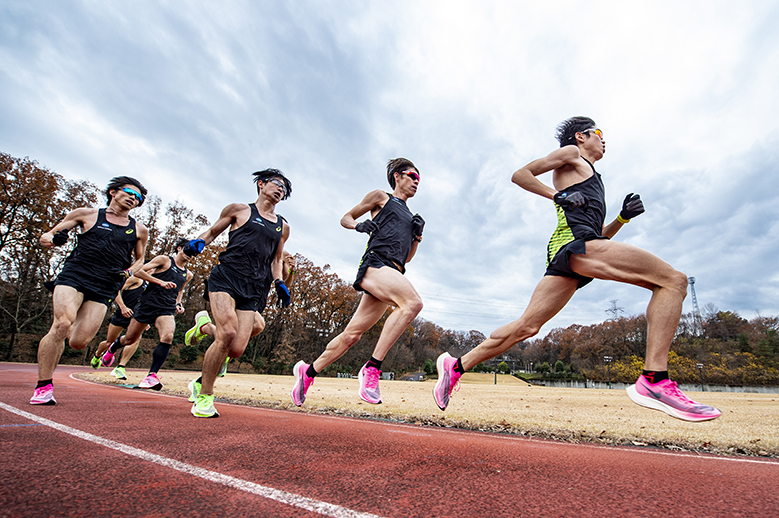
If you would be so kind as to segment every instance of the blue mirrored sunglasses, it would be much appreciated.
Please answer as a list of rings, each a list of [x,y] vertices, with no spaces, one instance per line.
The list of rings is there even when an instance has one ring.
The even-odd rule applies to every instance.
[[[133,196],[138,200],[139,204],[143,202],[143,196],[138,192],[133,189],[126,187],[121,190]]]

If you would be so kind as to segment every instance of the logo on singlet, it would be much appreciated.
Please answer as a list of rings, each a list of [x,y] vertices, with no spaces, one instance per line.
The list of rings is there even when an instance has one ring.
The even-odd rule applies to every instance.
[[[103,223],[102,223],[100,227],[97,227],[104,230],[113,231],[109,223],[105,222]]]
[[[126,234],[131,234],[135,231],[132,229],[128,229],[126,232]]]
[[[264,223],[261,217],[257,217],[254,222],[254,223],[259,224],[263,226],[264,226]]]
[[[282,230],[282,228],[281,227],[277,227],[276,230],[276,232],[281,232]]]

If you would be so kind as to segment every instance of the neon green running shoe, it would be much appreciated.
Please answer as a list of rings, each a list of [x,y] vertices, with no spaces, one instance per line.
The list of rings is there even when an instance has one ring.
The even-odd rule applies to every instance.
[[[96,356],[95,356],[91,359],[90,363],[91,367],[95,370],[99,369],[100,365],[100,358]]]
[[[188,346],[194,346],[207,335],[201,332],[202,326],[212,322],[207,311],[199,311],[195,317],[195,325],[185,333],[184,343]]]
[[[230,362],[231,358],[228,356],[225,361],[219,372],[217,376],[222,377],[226,376],[228,363]]]
[[[125,368],[121,366],[116,366],[111,373],[113,375],[118,379],[121,380],[125,380],[127,379],[126,375]]]
[[[189,401],[193,403],[196,402],[201,390],[201,384],[198,377],[198,379],[193,380],[189,383],[188,387],[191,393],[190,398],[189,396]]]
[[[219,413],[216,410],[213,404],[214,400],[214,395],[199,394],[191,410],[192,415],[196,417],[207,418],[214,418],[219,417]]]

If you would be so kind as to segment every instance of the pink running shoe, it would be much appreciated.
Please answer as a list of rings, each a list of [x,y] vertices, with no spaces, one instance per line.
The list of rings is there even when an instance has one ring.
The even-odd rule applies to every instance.
[[[305,401],[307,391],[314,381],[314,378],[307,376],[306,372],[309,366],[301,360],[294,365],[293,372],[296,380],[291,393],[293,401],[296,406],[302,406]]]
[[[110,346],[109,348],[103,355],[100,360],[101,365],[105,367],[107,367],[111,366],[114,360],[114,354],[110,352]]]
[[[438,380],[434,388],[433,393],[436,403],[441,410],[445,410],[448,405],[452,391],[459,391],[459,381],[461,374],[453,369],[458,359],[453,357],[448,353],[443,353],[438,358],[436,364],[438,376]]]
[[[37,405],[55,405],[56,401],[53,395],[53,384],[48,384],[44,386],[35,389],[34,394],[30,401],[30,404]]]
[[[662,411],[678,419],[689,421],[702,421],[714,419],[721,415],[721,411],[713,407],[698,403],[690,399],[677,388],[677,383],[670,380],[664,380],[654,384],[650,383],[646,377],[641,375],[635,384],[630,386],[626,390],[631,400],[637,404],[649,408]]]
[[[369,403],[374,404],[381,404],[382,402],[379,387],[379,383],[381,371],[374,367],[370,367],[366,364],[360,370],[358,375],[359,387],[359,394],[360,398]]]
[[[138,388],[145,389],[150,389],[159,391],[163,388],[163,384],[159,380],[156,373],[150,373],[139,383]]]

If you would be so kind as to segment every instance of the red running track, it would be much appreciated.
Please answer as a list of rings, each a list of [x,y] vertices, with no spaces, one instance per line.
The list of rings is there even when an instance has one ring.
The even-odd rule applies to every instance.
[[[499,435],[219,404],[220,419],[196,419],[189,414],[190,404],[183,398],[94,384],[68,377],[87,368],[59,366],[55,374],[56,406],[29,406],[36,377],[35,365],[0,363],[0,516],[229,516],[477,516],[481,517],[516,516],[779,516],[779,461],[667,452],[655,449],[579,445]]]

